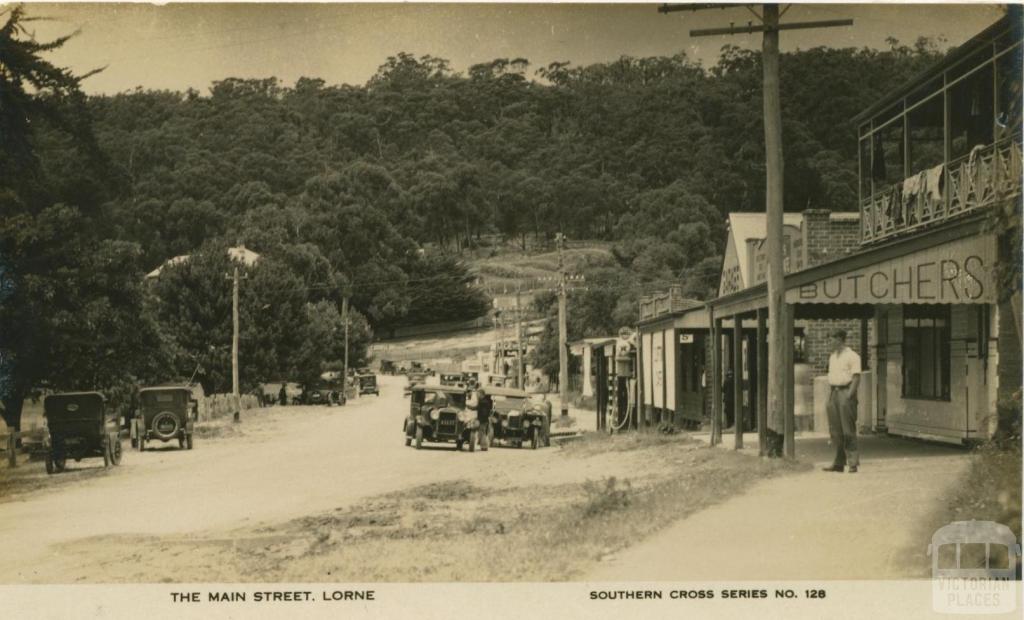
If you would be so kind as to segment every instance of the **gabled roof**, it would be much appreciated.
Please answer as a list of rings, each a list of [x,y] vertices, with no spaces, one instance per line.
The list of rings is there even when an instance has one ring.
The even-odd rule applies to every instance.
[[[730,236],[733,240],[734,246],[737,256],[742,279],[744,286],[750,286],[750,275],[748,271],[747,241],[751,239],[759,240],[767,238],[767,213],[736,213],[729,213],[728,223]],[[802,227],[803,217],[802,213],[783,213],[783,226]]]

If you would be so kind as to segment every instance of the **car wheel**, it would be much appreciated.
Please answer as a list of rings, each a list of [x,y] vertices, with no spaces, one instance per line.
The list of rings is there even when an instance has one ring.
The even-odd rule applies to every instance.
[[[52,454],[48,453],[45,456],[45,468],[48,475],[52,475],[55,471],[55,467],[54,460]]]
[[[122,458],[122,448],[121,443],[119,439],[114,439],[110,445],[111,461],[114,466],[120,465]]]
[[[415,434],[415,447],[417,450],[421,448],[423,439],[423,428],[417,424]]]
[[[109,468],[111,464],[111,452],[112,448],[108,437],[106,443],[105,441],[102,449],[104,462],[104,468]]]
[[[53,460],[54,464],[54,468],[55,472],[59,473],[64,471],[66,466],[66,458],[63,454],[59,456],[54,456]]]

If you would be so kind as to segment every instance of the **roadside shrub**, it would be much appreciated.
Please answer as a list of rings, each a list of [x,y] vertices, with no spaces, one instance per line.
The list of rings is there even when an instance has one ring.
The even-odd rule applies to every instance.
[[[631,485],[628,479],[621,481],[613,476],[599,481],[586,481],[583,486],[586,499],[582,508],[583,516],[587,518],[605,515],[630,506]]]

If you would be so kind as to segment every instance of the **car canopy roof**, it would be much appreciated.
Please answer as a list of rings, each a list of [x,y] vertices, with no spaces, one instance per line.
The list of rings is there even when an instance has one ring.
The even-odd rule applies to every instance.
[[[507,396],[512,397],[527,398],[530,396],[526,391],[514,388],[491,386],[485,386],[483,389],[486,394],[493,395]]]
[[[106,399],[100,392],[66,392],[62,393],[49,395],[44,398],[44,413],[48,415],[52,413],[64,413],[68,411],[67,405],[72,403],[84,405],[84,408],[80,407],[75,407],[73,411],[80,411],[86,415],[91,414],[96,415],[102,413],[103,407]]]
[[[152,386],[139,389],[139,393],[159,391],[185,391],[192,393],[194,387],[183,385],[168,385],[164,386]]]
[[[433,385],[418,384],[413,386],[412,385],[412,390],[418,392],[439,392],[455,394],[466,394],[466,389],[455,386]]]

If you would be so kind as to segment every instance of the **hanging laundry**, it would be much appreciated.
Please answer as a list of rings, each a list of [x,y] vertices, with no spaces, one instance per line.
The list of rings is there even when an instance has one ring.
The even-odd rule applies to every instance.
[[[944,164],[940,164],[924,172],[924,192],[928,203],[933,209],[942,203],[944,192]]]

